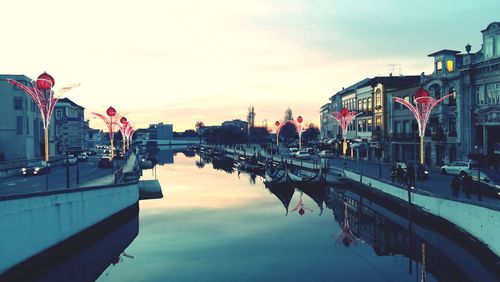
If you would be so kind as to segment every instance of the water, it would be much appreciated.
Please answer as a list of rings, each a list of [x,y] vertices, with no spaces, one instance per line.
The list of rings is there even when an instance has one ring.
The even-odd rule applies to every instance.
[[[86,246],[83,251],[53,266],[52,272],[65,274],[42,276],[44,281],[55,281],[49,277],[71,277],[71,273],[97,273],[80,280],[96,277],[98,281],[330,281],[419,281],[422,274],[421,245],[426,244],[426,281],[496,281],[499,277],[489,264],[463,244],[421,224],[422,219],[414,218],[409,221],[404,214],[397,214],[349,190],[329,187],[306,187],[301,190],[286,186],[266,188],[260,176],[228,171],[226,161],[203,160],[196,156],[176,153],[172,163],[171,152],[163,152],[164,165],[156,167],[157,176],[162,185],[164,198],[139,202],[138,223],[136,212],[115,230]],[[84,270],[75,271],[70,265],[84,265]],[[145,171],[143,178],[154,178],[152,171]],[[347,222],[352,236],[342,228]],[[305,211],[302,217],[299,212],[301,207]],[[99,257],[94,262],[90,257]]]

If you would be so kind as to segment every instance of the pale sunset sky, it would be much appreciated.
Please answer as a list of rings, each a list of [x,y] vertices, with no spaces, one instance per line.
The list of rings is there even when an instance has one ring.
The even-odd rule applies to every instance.
[[[234,118],[246,119],[247,107],[255,106],[257,126],[266,118],[270,127],[284,112],[290,105],[295,115],[303,115],[305,122],[319,123],[319,109],[333,93],[366,77],[391,73],[390,64],[396,64],[395,73],[408,75],[432,72],[433,60],[426,55],[443,48],[464,51],[465,44],[470,43],[474,53],[481,48],[482,36],[480,32],[491,22],[500,20],[500,0],[470,1],[403,1],[399,0],[377,1],[312,0],[296,1],[291,0],[243,1],[230,0],[190,1],[143,0],[139,1],[3,1],[0,16],[1,32],[0,74],[23,74],[34,79],[45,70],[55,78],[57,88],[76,81],[82,85],[65,95],[84,107],[93,127],[104,128],[102,122],[91,117],[91,111],[103,112],[111,104],[139,128],[156,122],[173,123],[175,132],[193,128],[196,121],[202,121],[207,125],[215,125]]]

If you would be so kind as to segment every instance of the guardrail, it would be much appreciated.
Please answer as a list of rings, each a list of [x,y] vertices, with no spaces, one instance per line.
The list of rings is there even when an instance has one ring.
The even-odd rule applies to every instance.
[[[3,171],[16,169],[20,169],[30,163],[38,162],[43,161],[45,160],[43,156],[39,158],[29,159],[24,159],[12,160],[0,162],[0,171]],[[49,157],[49,163],[54,164],[59,164],[59,163],[64,161],[65,157],[64,155],[58,155],[54,156]]]

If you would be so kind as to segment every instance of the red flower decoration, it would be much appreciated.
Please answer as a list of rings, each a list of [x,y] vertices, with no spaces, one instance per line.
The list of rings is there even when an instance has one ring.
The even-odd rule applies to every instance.
[[[349,114],[349,110],[346,108],[342,108],[341,113],[342,116],[344,117],[348,115]]]
[[[278,122],[277,120],[275,123],[276,126],[279,126],[280,124],[279,120]]]
[[[298,116],[297,120],[300,124],[301,123],[303,122],[303,118],[300,116]]]
[[[50,75],[45,72],[38,76],[36,83],[38,89],[46,90],[50,89],[54,86],[55,82],[54,78]]]
[[[124,124],[127,122],[127,118],[126,117],[122,117],[120,120],[121,123]]]
[[[111,105],[106,111],[107,115],[111,117],[115,116],[116,115],[116,111]]]
[[[423,88],[422,87],[418,89],[415,94],[415,98],[418,103],[418,98],[423,97],[429,97],[429,92]]]

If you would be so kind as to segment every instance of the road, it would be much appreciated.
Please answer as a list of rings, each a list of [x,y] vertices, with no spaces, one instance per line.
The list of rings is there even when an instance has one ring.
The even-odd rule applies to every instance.
[[[18,176],[0,179],[0,196],[14,195],[63,189],[67,189],[66,166],[64,165],[52,167],[50,173],[36,176]],[[71,188],[99,185],[113,184],[113,169],[109,168],[97,168],[98,157],[92,156],[87,161],[78,163],[78,167],[80,179],[80,185],[77,185],[77,166],[75,165],[69,167],[70,180],[69,183]],[[124,161],[122,160],[115,160],[115,169],[119,167]]]

